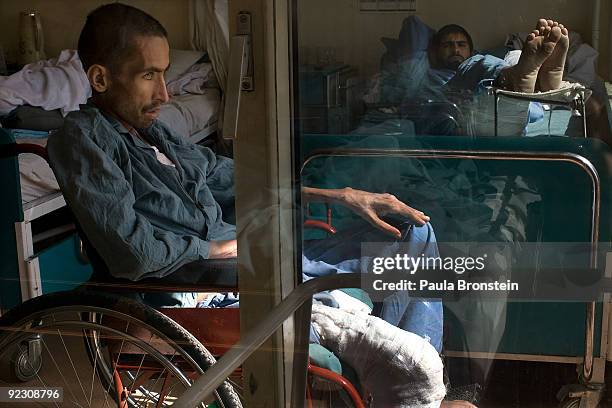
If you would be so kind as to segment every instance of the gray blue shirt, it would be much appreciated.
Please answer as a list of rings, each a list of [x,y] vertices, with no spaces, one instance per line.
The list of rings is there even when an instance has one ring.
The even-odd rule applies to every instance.
[[[148,277],[163,277],[186,263],[208,257],[209,240],[235,239],[235,227],[223,220],[222,207],[233,207],[233,160],[215,154],[208,148],[196,145],[175,134],[159,120],[146,129],[137,129],[149,144],[130,132],[117,120],[103,113],[92,104],[82,105],[80,111],[69,113],[61,129],[50,136],[47,147],[51,164],[63,194],[88,238],[104,260],[113,276],[136,280]],[[154,145],[174,163],[174,167],[160,163],[150,145]]]

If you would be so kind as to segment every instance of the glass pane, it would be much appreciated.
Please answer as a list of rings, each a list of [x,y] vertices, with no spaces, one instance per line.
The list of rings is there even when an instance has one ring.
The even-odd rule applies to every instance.
[[[576,372],[593,384],[603,380],[603,371],[592,370],[593,361],[605,361],[607,306],[602,300],[602,279],[610,238],[608,192],[611,152],[610,105],[604,64],[597,65],[591,35],[592,8],[555,0],[532,4],[523,1],[503,10],[492,2],[303,1],[297,0],[294,33],[297,37],[297,80],[294,86],[296,120],[305,227],[303,231],[303,279],[348,272],[363,273],[361,289],[315,295],[311,341],[330,350],[343,364],[351,367],[375,406],[409,405],[464,400],[478,406],[552,406],[561,387],[579,382]],[[313,399],[325,399],[316,393],[321,386],[315,375],[309,381]],[[337,391],[331,400],[347,400],[347,395]],[[311,346],[311,364],[325,364],[324,359],[313,359]],[[418,363],[403,365],[397,361],[411,361],[419,355]]]

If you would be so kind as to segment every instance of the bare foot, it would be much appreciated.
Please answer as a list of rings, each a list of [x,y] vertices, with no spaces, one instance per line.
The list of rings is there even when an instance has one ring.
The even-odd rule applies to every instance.
[[[551,55],[542,65],[539,71],[537,81],[537,86],[538,90],[543,92],[559,88],[562,81],[566,57],[569,47],[569,41],[568,30],[561,24],[555,21],[551,20],[540,19],[536,27],[540,32],[545,31],[551,32],[555,26],[560,29],[561,35]]]
[[[556,45],[562,35],[560,27],[548,27],[548,24],[540,33],[539,29],[533,30],[527,37],[518,64],[508,68],[503,71],[503,72],[512,91],[534,93],[539,70],[545,61],[553,54]]]
[[[459,400],[445,400],[441,402],[440,408],[476,408],[476,406],[467,401]]]

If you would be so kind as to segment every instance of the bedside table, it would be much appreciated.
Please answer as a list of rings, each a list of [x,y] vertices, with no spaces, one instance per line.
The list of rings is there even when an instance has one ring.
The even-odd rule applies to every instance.
[[[299,111],[301,128],[304,133],[318,133],[341,134],[348,133],[352,128],[352,116],[350,110],[350,92],[357,80],[357,69],[348,65],[334,65],[325,67],[301,66],[299,70],[299,88],[300,107]]]

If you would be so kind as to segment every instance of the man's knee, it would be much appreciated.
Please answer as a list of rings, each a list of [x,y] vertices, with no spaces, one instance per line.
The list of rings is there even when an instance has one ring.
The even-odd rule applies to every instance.
[[[434,234],[433,226],[429,222],[421,226],[413,225],[411,239],[417,242],[430,243],[435,243],[436,241],[435,232]]]
[[[430,257],[434,257],[439,256],[439,252],[436,237],[432,226],[429,222],[421,226],[413,226],[407,240],[409,247],[409,251],[414,255],[424,255]]]

